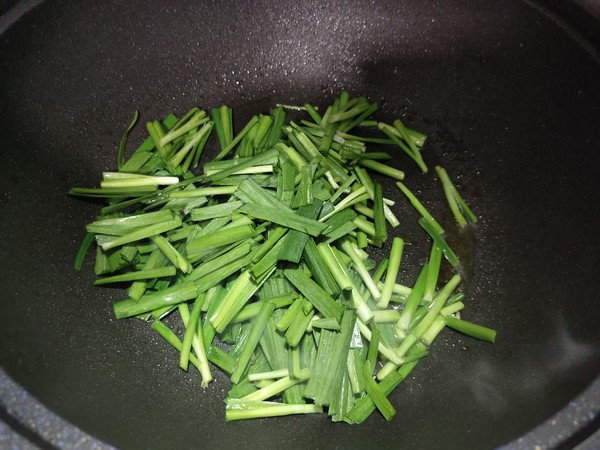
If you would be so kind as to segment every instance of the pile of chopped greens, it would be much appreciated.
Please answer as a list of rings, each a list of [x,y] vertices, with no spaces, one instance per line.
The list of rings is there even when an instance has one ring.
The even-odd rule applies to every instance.
[[[427,137],[405,126],[399,119],[387,124],[372,119],[379,105],[343,92],[321,115],[315,107],[278,105],[267,114],[254,116],[234,135],[232,108],[223,105],[208,112],[195,107],[178,120],[174,115],[147,124],[148,137],[126,161],[125,154],[126,139],[138,118],[137,114],[119,144],[117,172],[105,172],[98,188],[71,188],[70,195],[107,199],[97,220],[87,225],[87,233],[74,264],[80,269],[87,250],[95,242],[97,285],[127,286],[128,298],[113,304],[116,318],[140,318],[140,326],[150,326],[178,351],[180,368],[187,371],[191,365],[198,370],[203,388],[208,386],[216,369],[228,373],[232,386],[225,401],[226,421],[264,417],[325,412],[335,421],[362,423],[376,408],[387,421],[396,413],[388,396],[428,352],[429,345],[445,327],[493,343],[496,331],[460,319],[464,295],[457,290],[462,282],[459,269],[448,280],[441,280],[440,265],[449,264],[456,270],[461,263],[446,241],[444,230],[403,182],[404,173],[385,162],[414,161],[423,173],[428,170],[421,151]],[[420,213],[424,239],[431,241],[431,254],[414,282],[407,286],[398,282],[404,243],[398,232],[397,211],[410,205]],[[435,168],[457,226],[463,227],[477,220],[442,167]],[[385,198],[380,180],[387,177],[408,199],[401,206]],[[202,152],[211,145],[218,146],[217,156],[200,167]],[[375,246],[389,255],[376,263],[368,253]],[[169,323],[183,323],[185,332],[179,335]],[[288,120],[291,110],[300,120]]]

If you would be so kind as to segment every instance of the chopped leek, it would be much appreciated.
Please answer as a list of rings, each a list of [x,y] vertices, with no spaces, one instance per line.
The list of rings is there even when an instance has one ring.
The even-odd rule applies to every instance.
[[[109,202],[89,225],[74,262],[79,270],[89,247],[96,243],[95,285],[125,285],[129,297],[112,305],[116,318],[140,318],[139,327],[150,326],[179,352],[179,367],[187,372],[190,363],[197,368],[204,388],[215,379],[210,369],[217,368],[229,376],[232,385],[225,400],[225,421],[326,412],[334,422],[362,423],[375,409],[388,421],[397,413],[390,394],[428,352],[438,335],[450,329],[489,342],[495,342],[496,331],[461,319],[466,294],[455,292],[462,280],[458,274],[447,280],[442,264],[460,268],[460,258],[449,248],[444,230],[403,182],[406,174],[396,166],[400,157],[385,165],[393,145],[402,149],[426,173],[424,135],[409,128],[396,118],[390,126],[373,118],[380,106],[344,91],[321,115],[313,104],[296,105],[280,104],[267,113],[255,115],[234,135],[234,112],[227,104],[207,111],[194,107],[180,119],[170,114],[164,121],[147,121],[148,137],[126,161],[125,143],[138,117],[137,111],[119,143],[116,172],[104,172],[99,187],[70,189],[69,195],[100,198]],[[419,222],[431,242],[430,260],[422,262],[417,280],[406,279],[409,272],[401,267],[406,242],[398,234],[403,204],[384,197],[384,177],[390,177],[422,217]],[[477,220],[442,168],[435,167],[458,226]],[[199,162],[209,150],[218,155],[198,168]],[[303,116],[298,122],[286,120],[288,110]],[[371,250],[379,247],[380,262]],[[368,127],[371,135],[360,135]]]

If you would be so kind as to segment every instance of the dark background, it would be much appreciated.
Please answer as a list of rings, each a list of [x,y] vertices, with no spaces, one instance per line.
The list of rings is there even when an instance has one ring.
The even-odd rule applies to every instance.
[[[362,445],[385,448],[489,448],[505,443],[544,421],[582,390],[600,373],[598,318],[598,188],[600,84],[597,32],[590,17],[559,2],[553,12],[535,2],[462,0],[450,2],[221,2],[45,2],[3,34],[0,40],[0,121],[2,125],[0,179],[0,255],[3,290],[0,319],[0,363],[9,374],[58,414],[102,440],[124,448],[230,448],[237,444],[252,448],[352,448]],[[445,331],[434,345],[430,355],[390,397],[399,414],[388,424],[376,413],[362,426],[333,425],[325,416],[293,417],[225,424],[223,399],[230,385],[223,375],[204,392],[195,373],[180,372],[173,351],[147,327],[135,320],[117,321],[112,316],[112,302],[125,296],[118,290],[94,288],[91,260],[79,274],[71,266],[85,223],[93,219],[97,207],[64,195],[72,185],[97,185],[101,171],[116,167],[116,146],[135,109],[140,109],[143,122],[174,112],[180,115],[192,106],[213,107],[223,102],[239,107],[236,122],[277,102],[326,104],[343,89],[383,103],[379,118],[398,118],[429,135],[423,158],[443,163],[481,219],[473,230],[450,237],[470,264],[465,289],[467,306],[463,317],[498,329],[496,345],[482,343]],[[433,175],[422,175],[401,154],[393,164],[407,171],[406,183],[450,229],[452,221]],[[417,267],[428,254],[410,208],[405,206],[399,233],[408,240],[402,275],[408,283]],[[137,126],[130,142],[142,141],[143,126]],[[391,184],[385,192],[402,202]]]

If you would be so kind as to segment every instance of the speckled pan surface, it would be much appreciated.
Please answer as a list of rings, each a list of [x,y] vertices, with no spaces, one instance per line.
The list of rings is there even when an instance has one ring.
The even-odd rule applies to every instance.
[[[514,440],[554,415],[593,382],[600,372],[599,293],[598,261],[600,129],[600,63],[595,30],[572,28],[535,3],[462,1],[303,2],[43,2],[0,35],[0,122],[2,126],[0,178],[0,262],[1,266],[0,363],[6,372],[48,407],[92,436],[121,448],[356,448],[491,448]],[[399,412],[391,424],[374,415],[362,426],[333,425],[325,416],[296,417],[225,424],[223,398],[230,385],[223,376],[203,392],[194,373],[180,372],[170,348],[138,321],[115,321],[110,306],[123,292],[92,287],[91,260],[80,274],[70,268],[85,223],[94,217],[96,206],[66,197],[69,186],[96,184],[100,171],[115,168],[117,143],[135,108],[145,120],[185,111],[194,104],[209,108],[224,102],[240,107],[238,119],[276,102],[314,102],[323,105],[342,89],[384,102],[382,117],[399,116],[430,136],[424,156],[445,163],[482,219],[470,236],[460,238],[472,256],[467,286],[468,318],[498,328],[498,343],[492,347],[451,333],[444,334],[429,356],[391,397]],[[431,200],[431,209],[444,211],[431,176],[422,176],[401,156],[395,164],[406,170],[408,183]],[[419,245],[409,209],[402,234],[413,243],[405,258],[407,278],[427,252]],[[588,419],[593,422],[600,405],[591,404]],[[144,127],[138,127],[130,139],[140,141]]]

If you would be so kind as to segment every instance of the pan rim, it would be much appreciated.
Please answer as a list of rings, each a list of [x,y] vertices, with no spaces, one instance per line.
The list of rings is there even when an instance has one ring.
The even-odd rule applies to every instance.
[[[11,434],[5,437],[7,444],[22,442],[18,439],[24,439],[43,448],[52,448],[117,449],[90,435],[61,417],[44,405],[13,379],[0,366],[0,422],[8,425]],[[600,443],[600,377],[597,377],[586,389],[559,411],[527,433],[501,446],[498,450],[507,450],[517,448],[574,448],[585,443]]]

